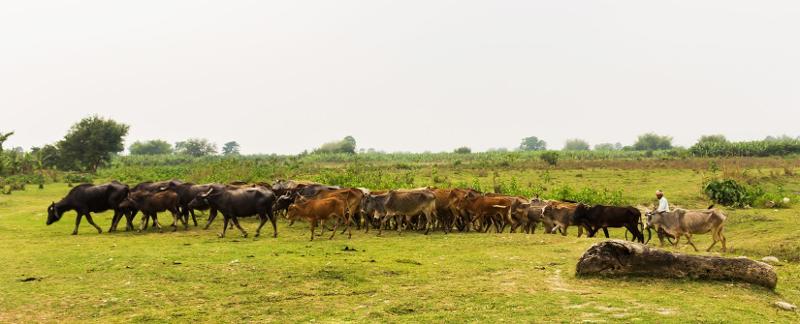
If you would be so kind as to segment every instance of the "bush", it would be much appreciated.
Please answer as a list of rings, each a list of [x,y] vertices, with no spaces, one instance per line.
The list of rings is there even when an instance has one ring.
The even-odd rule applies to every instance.
[[[456,149],[455,148],[454,153],[459,154],[469,154],[471,153],[471,149],[468,147],[460,147]]]
[[[749,188],[736,182],[734,179],[715,179],[708,182],[704,187],[704,192],[711,200],[724,206],[737,207],[743,207],[753,205],[756,199],[764,195],[763,189],[756,187]]]
[[[559,157],[559,153],[554,151],[547,151],[549,152],[545,152],[540,155],[540,159],[544,161],[548,164],[552,166],[555,166],[558,162]]]

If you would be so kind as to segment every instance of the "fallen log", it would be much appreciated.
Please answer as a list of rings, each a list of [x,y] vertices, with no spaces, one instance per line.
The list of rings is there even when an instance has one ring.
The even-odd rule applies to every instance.
[[[686,278],[710,280],[723,280],[742,281],[774,289],[777,283],[777,275],[772,266],[765,263],[744,258],[728,258],[712,256],[704,256],[673,253],[653,248],[637,243],[619,240],[609,240],[594,245],[587,250],[577,264],[576,271],[577,276],[589,276],[593,275],[606,276],[643,276],[669,278]]]

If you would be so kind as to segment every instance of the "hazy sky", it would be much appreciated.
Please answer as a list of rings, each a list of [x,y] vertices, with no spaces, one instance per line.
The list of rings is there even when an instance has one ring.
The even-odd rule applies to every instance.
[[[360,147],[392,151],[442,151],[465,145],[479,151],[494,147],[516,147],[524,136],[535,135],[547,141],[550,148],[560,148],[567,138],[584,138],[592,144],[608,142],[632,143],[637,134],[652,131],[673,136],[677,145],[691,145],[702,134],[723,133],[731,139],[757,139],[776,134],[800,135],[800,1],[787,1],[463,1],[197,1],[3,1],[0,7],[0,131],[17,131],[6,146],[35,146],[59,140],[74,122],[93,113],[131,125],[127,142],[158,138],[173,142],[190,137],[204,137],[220,144],[233,139],[241,144],[243,153],[295,153],[347,135],[355,136]]]

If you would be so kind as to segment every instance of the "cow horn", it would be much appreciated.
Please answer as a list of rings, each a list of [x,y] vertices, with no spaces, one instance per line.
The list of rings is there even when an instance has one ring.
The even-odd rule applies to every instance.
[[[508,206],[502,205],[493,205],[493,207],[498,208],[505,208]]]
[[[214,188],[213,187],[209,189],[208,192],[207,192],[201,196],[206,197],[209,195],[213,192]]]

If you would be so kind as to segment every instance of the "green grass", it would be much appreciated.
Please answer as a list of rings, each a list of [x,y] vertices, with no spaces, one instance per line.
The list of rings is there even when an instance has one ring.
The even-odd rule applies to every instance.
[[[263,238],[240,238],[236,229],[220,240],[215,235],[222,227],[218,220],[208,232],[194,227],[190,231],[100,234],[84,221],[77,236],[71,236],[75,213],[69,212],[60,222],[45,226],[46,206],[69,191],[65,184],[52,184],[41,190],[32,187],[0,199],[0,322],[164,322],[244,322],[352,322],[578,322],[589,321],[630,322],[798,322],[798,314],[777,310],[772,304],[779,299],[800,304],[800,249],[797,205],[789,210],[754,209],[724,210],[729,217],[726,233],[731,251],[723,255],[759,258],[770,254],[789,261],[776,269],[780,280],[775,291],[740,283],[642,278],[603,279],[574,277],[576,261],[589,246],[604,239],[576,238],[574,228],[568,236],[538,234],[450,234],[386,233],[383,237],[357,232],[349,241],[345,235],[308,242],[308,224],[279,222],[279,238],[273,239],[267,226]],[[638,169],[579,169],[550,171],[551,180],[546,185],[599,186],[622,191],[629,201],[648,203],[655,188],[665,190],[672,203],[694,208],[704,207],[708,203],[699,190],[703,174],[690,169],[662,170]],[[541,170],[512,170],[500,172],[500,179],[515,177],[522,183],[541,182]],[[438,173],[454,182],[476,178],[490,188],[492,174],[481,177],[467,171],[443,170]],[[800,192],[800,178],[787,176],[778,179],[788,192]],[[109,212],[94,218],[104,230],[109,226]],[[696,238],[697,247],[707,247],[711,238],[704,234]],[[423,172],[414,177],[415,184],[431,183]],[[251,218],[242,224],[251,234],[257,225]],[[612,231],[612,237],[622,237],[622,231]],[[19,280],[31,277],[39,279],[27,283]],[[677,251],[694,253],[682,245]]]

